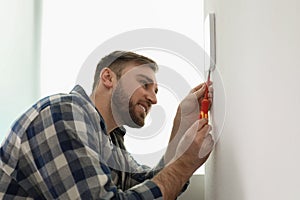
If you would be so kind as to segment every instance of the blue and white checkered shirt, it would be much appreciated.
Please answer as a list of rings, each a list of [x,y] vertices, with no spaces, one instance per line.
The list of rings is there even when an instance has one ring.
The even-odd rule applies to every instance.
[[[44,98],[32,107],[15,122],[0,149],[0,199],[7,199],[121,199],[162,199],[161,191],[155,183],[150,180],[159,170],[163,166],[163,161],[154,169],[138,164],[125,149],[123,141],[124,132],[121,128],[117,128],[110,135],[106,134],[105,122],[89,98],[80,86],[76,86],[69,94],[59,94]]]

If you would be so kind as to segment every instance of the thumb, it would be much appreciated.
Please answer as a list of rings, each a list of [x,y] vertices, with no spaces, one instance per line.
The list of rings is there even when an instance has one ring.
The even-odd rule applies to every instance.
[[[207,87],[206,84],[203,84],[199,89],[194,91],[193,94],[196,95],[197,99],[199,99],[204,96],[206,88]]]
[[[198,155],[200,159],[203,158],[209,154],[213,149],[214,145],[214,141],[212,136],[209,132],[208,134],[204,139],[203,141]]]

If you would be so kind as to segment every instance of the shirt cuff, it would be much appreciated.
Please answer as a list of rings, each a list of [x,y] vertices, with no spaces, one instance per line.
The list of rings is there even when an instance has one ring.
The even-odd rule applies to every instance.
[[[131,190],[138,194],[141,198],[142,199],[148,200],[148,199],[162,200],[162,194],[160,189],[154,182],[150,180],[147,180],[142,183],[135,186],[130,189]]]

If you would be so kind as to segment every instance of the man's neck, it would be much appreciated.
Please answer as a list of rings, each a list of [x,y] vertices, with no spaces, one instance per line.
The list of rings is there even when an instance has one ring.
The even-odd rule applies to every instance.
[[[98,111],[99,111],[105,122],[106,128],[108,130],[106,130],[108,134],[113,130],[118,127],[113,115],[112,114],[111,106],[109,101],[104,97],[99,95],[100,94],[96,94],[92,93],[90,97],[91,100],[94,104]]]

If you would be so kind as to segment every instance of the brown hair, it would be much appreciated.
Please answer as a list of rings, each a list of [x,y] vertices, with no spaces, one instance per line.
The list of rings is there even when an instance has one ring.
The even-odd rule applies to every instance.
[[[158,67],[156,63],[156,62],[151,59],[141,55],[132,52],[126,51],[115,51],[111,53],[102,58],[98,64],[97,65],[96,71],[94,76],[93,91],[98,83],[99,83],[99,78],[101,70],[106,67],[110,69],[116,74],[118,79],[121,77],[122,71],[125,67],[127,63],[132,62],[133,62],[140,65],[146,65],[152,69],[155,73],[158,69]]]

